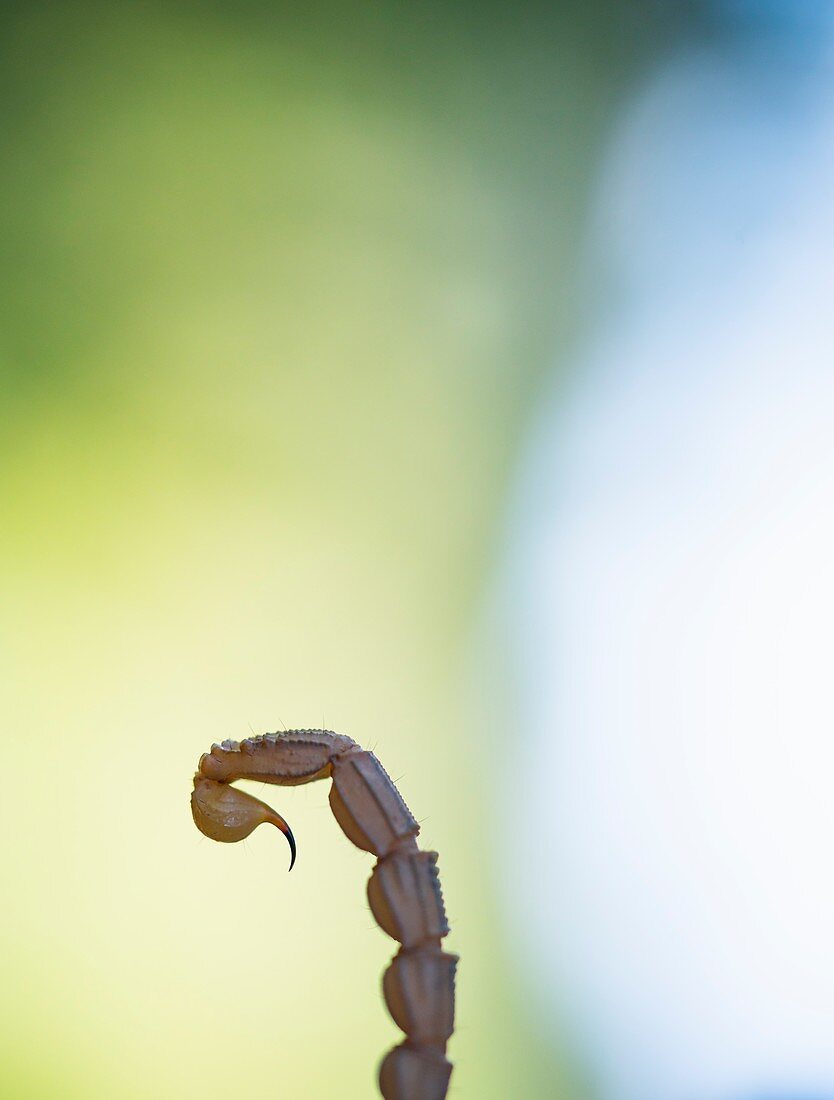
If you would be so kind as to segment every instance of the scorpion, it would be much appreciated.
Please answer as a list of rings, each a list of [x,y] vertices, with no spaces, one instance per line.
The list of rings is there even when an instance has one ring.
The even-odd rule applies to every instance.
[[[335,818],[352,844],[378,857],[366,888],[371,910],[378,925],[401,945],[383,975],[382,990],[390,1015],[407,1038],[385,1054],[378,1070],[378,1084],[384,1100],[445,1100],[453,1067],[446,1057],[446,1046],[454,1029],[455,975],[458,957],[443,951],[441,941],[449,932],[437,868],[437,852],[419,850],[416,839],[421,828],[376,756],[346,736],[324,730],[293,730],[254,736],[238,742],[226,739],[201,757],[191,797],[192,814],[199,831],[214,840],[231,843],[245,839],[260,823],[272,823],[286,836],[290,849],[290,871],[296,859],[296,842],[288,823],[265,803],[231,785],[234,780],[255,780],[289,787],[332,777],[329,801]]]

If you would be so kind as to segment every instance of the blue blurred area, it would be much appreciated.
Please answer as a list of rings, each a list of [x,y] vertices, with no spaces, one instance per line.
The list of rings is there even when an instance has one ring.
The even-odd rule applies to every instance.
[[[830,5],[713,5],[711,30],[660,65],[622,111],[597,188],[587,247],[586,331],[566,380],[560,376],[537,411],[508,524],[501,627],[510,637],[512,719],[528,733],[513,787],[522,833],[537,842],[521,852],[507,891],[523,960],[557,1029],[571,1033],[595,1095],[609,1100],[735,1100],[740,1096],[834,1096],[834,984],[831,768],[834,764],[830,678],[834,605],[834,314],[831,308],[834,160],[834,21]]]

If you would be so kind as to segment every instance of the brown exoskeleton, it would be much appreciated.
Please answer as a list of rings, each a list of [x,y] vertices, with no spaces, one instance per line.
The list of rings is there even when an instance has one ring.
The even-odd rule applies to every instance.
[[[232,842],[246,838],[262,821],[274,824],[286,835],[291,848],[291,870],[297,853],[290,826],[266,804],[230,785],[236,779],[251,779],[281,785],[295,785],[330,777],[333,781],[329,798],[333,813],[350,841],[378,857],[368,884],[368,899],[378,925],[402,945],[383,976],[383,993],[392,1018],[407,1036],[404,1042],[388,1051],[379,1068],[379,1087],[385,1100],[445,1100],[452,1068],[444,1053],[454,1027],[454,985],[457,956],[443,952],[440,940],[449,933],[436,866],[437,853],[418,850],[416,838],[420,828],[397,789],[373,753],[364,750],[349,737],[322,730],[297,730],[216,744],[201,757],[191,799],[193,817],[198,829],[214,840]]]

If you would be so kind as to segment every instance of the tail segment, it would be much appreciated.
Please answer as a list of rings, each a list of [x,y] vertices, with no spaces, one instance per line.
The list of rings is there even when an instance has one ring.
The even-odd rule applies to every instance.
[[[344,833],[356,846],[379,857],[368,884],[368,900],[378,925],[401,945],[383,977],[383,992],[390,1014],[407,1038],[387,1053],[379,1069],[379,1086],[385,1100],[445,1100],[453,1067],[444,1054],[454,1026],[456,956],[443,952],[441,941],[449,932],[437,869],[437,853],[419,850],[416,840],[420,828],[394,784],[374,754],[361,749],[352,739],[322,730],[301,730],[252,738],[239,743],[226,741],[201,758],[192,796],[192,812],[198,828],[214,840],[237,841],[250,833],[260,822],[272,822],[287,835],[295,861],[295,843],[287,822],[262,802],[228,785],[235,779],[251,778],[280,785],[294,785],[332,776],[330,806]]]

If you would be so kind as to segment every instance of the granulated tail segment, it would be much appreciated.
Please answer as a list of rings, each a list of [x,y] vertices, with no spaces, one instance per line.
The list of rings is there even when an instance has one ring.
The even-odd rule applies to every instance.
[[[437,853],[418,849],[419,826],[398,790],[374,754],[363,749],[348,737],[323,730],[296,730],[216,744],[201,758],[192,796],[192,812],[198,828],[214,840],[239,841],[261,823],[272,823],[286,833],[295,859],[295,841],[287,823],[267,805],[228,784],[238,779],[254,779],[286,787],[331,777],[330,806],[343,831],[356,846],[378,857],[368,884],[368,901],[378,925],[401,946],[383,976],[383,994],[391,1016],[405,1034],[405,1041],[388,1052],[379,1069],[379,1088],[385,1100],[445,1100],[453,1067],[446,1057],[446,1045],[454,1030],[456,956],[442,951],[442,941],[449,931],[437,869]]]

